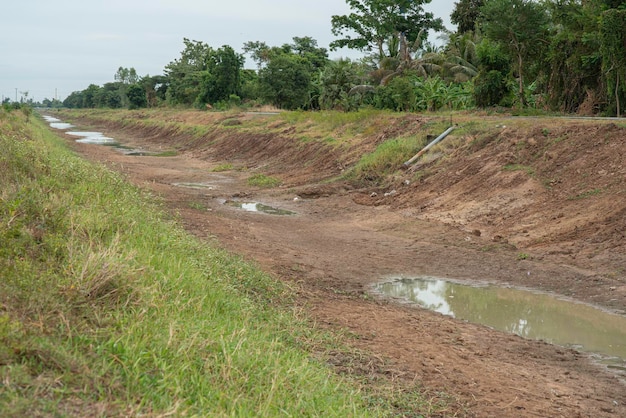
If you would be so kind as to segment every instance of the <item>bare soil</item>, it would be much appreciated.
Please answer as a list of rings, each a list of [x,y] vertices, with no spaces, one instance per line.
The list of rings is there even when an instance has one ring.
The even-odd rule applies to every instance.
[[[489,131],[452,137],[455,147],[435,150],[414,170],[398,175],[384,188],[358,188],[343,181],[329,181],[369,150],[401,129],[418,132],[424,119],[409,114],[395,126],[389,126],[348,149],[330,148],[316,142],[295,145],[288,129],[282,135],[256,134],[239,130],[199,140],[162,129],[150,130],[99,121],[69,120],[102,131],[128,145],[155,151],[176,148],[180,153],[174,157],[126,156],[108,147],[72,143],[77,152],[94,161],[100,161],[125,174],[131,181],[160,195],[189,231],[242,255],[298,289],[298,302],[321,328],[348,331],[350,345],[371,355],[360,364],[338,353],[330,362],[342,373],[362,373],[386,378],[396,388],[417,380],[432,397],[445,397],[450,407],[442,415],[492,417],[626,417],[626,384],[623,378],[595,364],[583,353],[537,341],[533,341],[371,295],[370,286],[391,275],[428,275],[467,281],[485,281],[548,292],[622,314],[626,311],[626,130],[609,121],[480,118]],[[227,200],[253,201],[297,212],[290,217],[247,212],[223,204]],[[245,180],[257,171],[281,178],[283,186],[271,189],[251,188]],[[181,122],[198,123],[198,112],[180,113]],[[222,172],[212,171],[228,161],[234,169]]]

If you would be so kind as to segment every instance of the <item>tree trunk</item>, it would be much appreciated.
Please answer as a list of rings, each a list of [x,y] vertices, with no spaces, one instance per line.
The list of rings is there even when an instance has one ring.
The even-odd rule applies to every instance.
[[[523,59],[521,53],[518,53],[518,60],[519,90],[520,102],[522,107],[526,107],[526,102],[524,92],[523,68],[522,66],[523,64]]]
[[[621,116],[620,102],[619,93],[619,85],[620,81],[619,76],[619,71],[616,70],[616,80],[615,95],[616,99],[617,117],[620,118]]]

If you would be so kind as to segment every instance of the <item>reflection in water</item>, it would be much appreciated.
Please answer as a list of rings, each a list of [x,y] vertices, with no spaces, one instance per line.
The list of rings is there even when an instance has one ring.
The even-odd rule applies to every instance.
[[[294,212],[283,209],[276,208],[261,203],[255,202],[241,202],[228,200],[225,203],[231,206],[239,208],[245,211],[252,212],[260,212],[273,215],[292,215],[296,213]]]
[[[86,132],[69,131],[67,134],[80,137],[82,138],[75,141],[77,142],[91,144],[105,145],[116,144],[118,143],[112,138],[106,137],[100,132]]]
[[[549,295],[514,289],[491,286],[483,287],[474,287],[432,278],[422,279],[401,279],[376,285],[374,289],[385,295],[404,299],[418,304],[428,309],[461,319],[490,326],[496,329],[512,333],[531,339],[538,339],[560,345],[573,347],[606,356],[620,358],[622,363],[626,358],[626,317],[605,312],[587,305],[557,299]]]

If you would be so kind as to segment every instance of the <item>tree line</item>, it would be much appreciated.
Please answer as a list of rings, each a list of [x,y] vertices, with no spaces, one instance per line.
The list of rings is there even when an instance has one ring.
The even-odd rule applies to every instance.
[[[336,38],[330,45],[331,49],[348,48],[363,52],[362,60],[329,59],[328,51],[310,37],[294,37],[291,43],[272,47],[261,41],[246,42],[240,54],[228,45],[216,49],[204,42],[186,39],[180,56],[165,66],[163,75],[139,77],[134,69],[120,67],[113,81],[102,86],[92,85],[67,97],[63,105],[74,108],[106,107],[115,108],[136,108],[170,106],[222,109],[237,106],[271,105],[283,109],[333,109],[349,111],[365,106],[402,111],[414,111],[495,107],[550,110],[571,113],[621,115],[626,99],[626,1],[612,0],[459,0],[454,6],[450,20],[458,27],[454,32],[445,30],[441,20],[423,9],[430,0],[345,0],[353,13],[331,17],[332,31]],[[444,45],[438,46],[428,40],[428,32],[437,31]],[[244,69],[245,53],[256,63],[256,69]]]

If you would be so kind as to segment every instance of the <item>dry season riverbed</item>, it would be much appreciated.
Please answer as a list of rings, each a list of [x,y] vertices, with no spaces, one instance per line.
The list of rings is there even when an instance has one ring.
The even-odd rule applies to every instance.
[[[67,140],[85,158],[102,162],[126,174],[129,180],[162,196],[190,232],[204,239],[217,239],[223,246],[259,263],[263,268],[299,287],[299,303],[322,328],[349,330],[352,345],[373,355],[361,365],[338,356],[333,362],[339,371],[387,376],[392,384],[418,379],[433,394],[446,393],[453,404],[450,415],[487,416],[626,416],[626,386],[622,370],[624,363],[624,316],[614,314],[623,310],[626,291],[621,277],[602,276],[602,280],[587,266],[566,262],[560,253],[548,254],[535,258],[497,239],[497,231],[483,232],[442,221],[435,216],[422,216],[417,204],[403,205],[401,195],[394,205],[371,202],[383,195],[330,184],[303,183],[288,187],[261,189],[247,185],[248,171],[242,170],[213,171],[223,162],[218,155],[207,155],[190,148],[175,156],[153,156],[172,145],[169,138],[110,125],[90,126],[87,120],[69,121],[87,131],[102,131],[105,138],[111,138],[125,146],[121,148],[91,144],[66,134]],[[489,283],[529,289],[587,303],[567,314],[558,307],[552,317],[561,321],[556,328],[567,327],[568,321],[579,323],[575,314],[587,311],[592,303],[613,313],[586,328],[613,327],[599,344],[611,345],[615,350],[590,349],[612,359],[606,366],[593,361],[592,356],[575,348],[589,343],[577,341],[555,341],[563,346],[549,344],[550,337],[539,333],[534,340],[529,332],[540,327],[529,323],[523,306],[500,331],[495,324],[479,325],[462,319],[461,311],[473,304],[487,310],[488,305],[508,303],[502,293],[464,295],[464,290],[435,290],[433,306],[445,309],[435,312],[378,296],[371,288],[394,277],[410,278],[423,276],[446,278],[465,284]],[[593,289],[581,292],[586,279],[606,289],[606,296],[596,297]],[[418,292],[420,286],[394,294],[408,300]],[[503,316],[501,310],[479,312],[479,316]],[[542,298],[532,314],[552,303]]]

